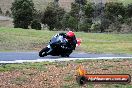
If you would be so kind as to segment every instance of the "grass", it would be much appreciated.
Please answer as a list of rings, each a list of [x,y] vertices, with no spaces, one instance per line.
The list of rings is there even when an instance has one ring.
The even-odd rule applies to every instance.
[[[28,63],[18,64],[1,64],[0,67],[0,72],[3,72],[16,70],[29,69],[35,69],[39,71],[47,71],[47,68],[44,67],[52,62],[44,62],[42,63],[34,63],[36,64],[32,63]]]
[[[0,65],[0,68],[6,69],[4,70],[0,70],[1,79],[0,80],[0,86],[3,88],[7,87],[8,88],[12,87],[15,88],[24,88],[22,87],[30,88],[34,87],[45,88],[67,88],[105,88],[131,88],[132,86],[132,82],[129,84],[101,84],[87,83],[86,85],[82,86],[78,85],[76,81],[76,72],[77,68],[80,64],[83,65],[84,69],[86,69],[88,74],[128,74],[132,75],[131,66],[132,60],[130,59],[114,59],[110,60],[80,60],[80,62],[79,61],[78,59],[77,61],[59,62],[59,63],[64,64],[69,64],[64,67],[63,66],[57,67],[56,66],[58,63],[58,62],[53,62],[55,63],[50,62],[32,63],[14,64],[10,64]],[[44,72],[41,68],[43,67],[47,69]],[[90,66],[88,66],[92,63],[94,65]],[[104,70],[101,68],[104,68],[108,70]],[[79,63],[81,62],[83,63]],[[8,66],[8,70],[7,68]]]
[[[0,28],[0,51],[30,51],[34,50],[38,51],[42,49],[45,45],[47,45],[52,36],[61,31],[56,31],[40,30],[41,31],[33,30],[26,30],[18,28],[17,29],[11,28]],[[75,33],[77,37],[82,39],[82,43],[81,46],[76,49],[76,51],[84,52],[95,53],[125,53],[132,54],[132,34],[114,34],[96,33],[91,33],[75,32]]]

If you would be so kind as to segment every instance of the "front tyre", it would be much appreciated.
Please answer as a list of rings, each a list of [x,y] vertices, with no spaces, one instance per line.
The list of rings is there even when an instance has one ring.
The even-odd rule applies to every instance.
[[[47,56],[47,51],[48,53],[49,49],[50,48],[46,47],[44,48],[39,52],[39,56],[42,57]]]

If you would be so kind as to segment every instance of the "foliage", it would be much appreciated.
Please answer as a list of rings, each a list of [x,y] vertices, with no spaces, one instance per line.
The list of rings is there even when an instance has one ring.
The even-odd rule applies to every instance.
[[[60,29],[62,28],[61,20],[63,19],[65,13],[64,9],[63,9],[60,7],[59,7],[56,9],[57,15],[56,17],[57,21],[55,25],[55,28]]]
[[[71,3],[71,8],[70,15],[77,18],[79,17],[79,13],[80,9],[78,4],[76,3]]]
[[[128,17],[132,17],[132,3],[131,4],[127,4],[129,5],[126,7],[126,14]]]
[[[54,0],[54,2],[50,3],[45,10],[46,11],[34,10],[34,5],[33,4],[31,0],[15,0],[15,2],[11,5],[13,5],[11,10],[12,10],[14,21],[14,27],[28,28],[28,25],[32,22],[32,28],[38,29],[38,27],[36,27],[36,25],[42,22],[42,24],[47,25],[48,25],[50,31],[51,30],[64,30],[68,28],[71,30],[77,31],[94,32],[114,32],[112,31],[120,32],[123,30],[131,30],[131,23],[132,23],[129,18],[131,18],[132,16],[132,4],[128,4],[126,7],[123,3],[119,2],[108,2],[104,4],[105,3],[95,3],[87,2],[87,0],[75,0],[75,2],[71,3],[71,9],[69,12],[65,12],[61,7],[59,7],[58,1],[60,0]],[[29,9],[27,6],[32,3],[32,5],[28,6],[30,7]],[[126,29],[123,27],[127,27]],[[35,21],[32,21],[33,19]],[[28,3],[26,2],[29,1]],[[35,25],[35,27],[33,26],[34,25]],[[31,9],[32,7],[33,9]],[[40,28],[40,25],[39,26]]]
[[[87,0],[75,0],[75,3],[83,5],[86,5],[87,4]]]
[[[78,22],[77,19],[75,17],[71,16],[70,16],[68,20],[68,27],[72,30],[73,30],[77,31],[77,28],[78,24],[77,26]]]
[[[69,27],[68,24],[68,22],[70,15],[71,14],[67,13],[63,16],[63,19],[61,21],[63,31],[64,30]]]
[[[99,31],[101,26],[101,22],[99,21],[96,22],[92,24],[90,30],[91,28],[91,32],[98,32]]]
[[[40,23],[43,15],[42,11],[38,10],[35,10],[33,15],[33,19],[39,21]]]
[[[29,26],[30,24],[33,19],[33,14],[35,9],[34,8],[34,4],[32,0],[15,0],[12,4],[12,5],[11,9],[14,21],[13,21],[15,29],[16,28],[22,28],[27,29],[28,28],[28,24]]]
[[[107,18],[113,19],[113,18],[118,16],[119,15],[124,16],[125,14],[125,8],[123,4],[124,3],[112,2],[108,2],[110,3],[106,3],[105,6],[105,14]]]
[[[62,8],[57,6],[53,3],[51,3],[46,9],[43,16],[41,21],[42,21],[43,24],[47,24],[50,28],[50,30],[54,30],[53,29],[58,27],[61,26],[61,22],[60,22],[63,17],[63,16],[65,12],[63,8],[62,10]]]
[[[95,6],[91,3],[87,3],[87,6],[86,4],[84,8],[86,9],[84,9],[85,13],[85,15],[89,18],[93,17],[94,7]]]
[[[41,30],[41,24],[36,20],[34,20],[31,25],[31,27],[32,29]]]
[[[109,29],[112,29],[109,31],[114,32],[120,32],[121,27],[121,23],[118,21],[113,22],[111,25],[110,23]]]
[[[79,24],[79,31],[90,32],[91,31],[90,28],[91,25],[88,23],[81,23],[83,24]]]
[[[109,26],[111,23],[112,22],[108,19],[104,18],[103,17],[101,21],[100,30],[99,30],[102,34],[102,32],[106,32],[106,30]]]

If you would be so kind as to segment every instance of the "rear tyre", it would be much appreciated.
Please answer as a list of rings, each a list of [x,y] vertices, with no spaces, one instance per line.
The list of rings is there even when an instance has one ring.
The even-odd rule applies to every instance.
[[[48,53],[49,49],[50,48],[46,47],[44,48],[39,52],[39,56],[42,57],[47,56],[47,51]]]

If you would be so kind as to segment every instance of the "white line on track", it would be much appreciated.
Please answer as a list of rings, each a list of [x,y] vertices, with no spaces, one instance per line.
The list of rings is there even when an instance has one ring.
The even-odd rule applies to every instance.
[[[0,61],[1,64],[6,63],[17,63],[30,62],[43,62],[47,61],[51,62],[60,61],[64,61],[77,60],[81,60],[92,59],[90,60],[95,59],[95,60],[98,59],[96,60],[103,59],[132,59],[132,57],[99,57],[95,58],[65,58],[51,59],[43,59],[29,60],[22,60],[8,61]]]

